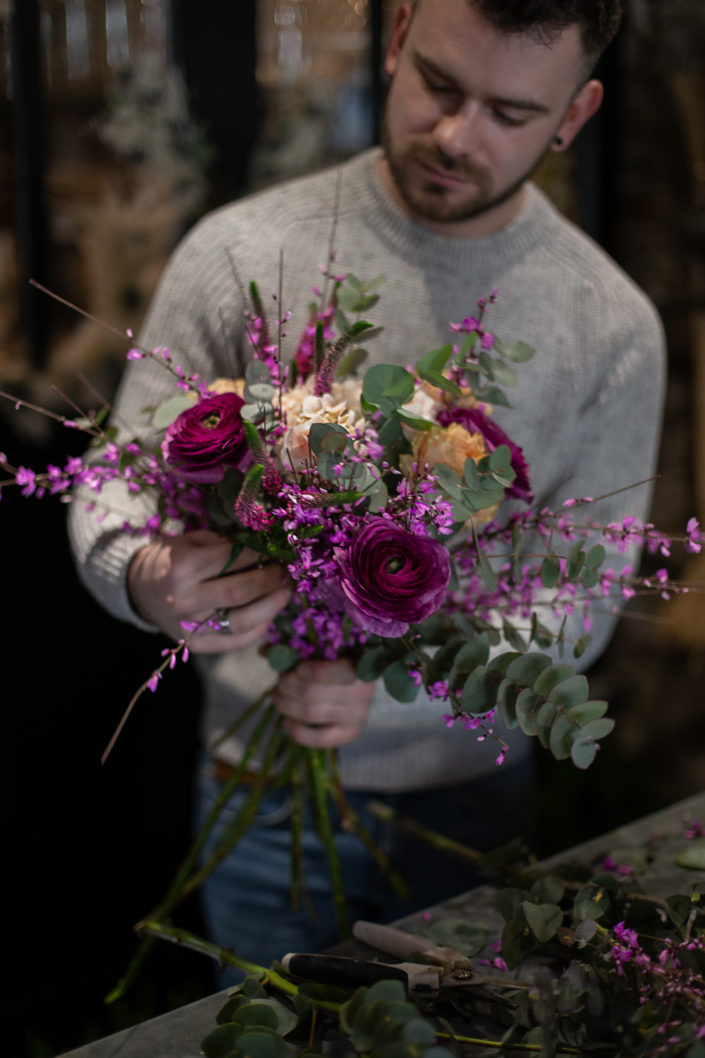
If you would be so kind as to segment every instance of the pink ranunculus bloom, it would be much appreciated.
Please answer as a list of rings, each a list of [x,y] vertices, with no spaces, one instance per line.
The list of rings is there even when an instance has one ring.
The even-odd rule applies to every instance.
[[[249,454],[240,411],[245,402],[240,396],[230,391],[201,399],[192,407],[181,413],[167,429],[162,446],[162,454],[169,465],[179,470],[186,479],[198,484],[213,484],[220,481],[228,467],[242,467]]]
[[[337,555],[339,574],[336,586],[343,608],[358,626],[371,633],[385,637],[397,637],[405,634],[411,624],[422,620],[436,611],[444,600],[450,577],[450,562],[447,550],[435,540],[408,532],[384,518],[373,518],[362,527],[352,544]]]
[[[522,451],[491,418],[478,408],[452,407],[444,407],[438,414],[437,418],[441,425],[447,426],[454,422],[462,424],[470,433],[479,434],[482,438],[488,451],[491,452],[502,445],[508,446],[511,454],[511,465],[516,475],[514,482],[507,490],[506,496],[518,498],[528,503],[533,502],[533,495],[531,490],[528,465]]]

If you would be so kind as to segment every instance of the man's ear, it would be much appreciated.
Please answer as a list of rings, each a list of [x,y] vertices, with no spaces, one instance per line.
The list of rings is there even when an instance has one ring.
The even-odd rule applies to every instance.
[[[405,2],[398,6],[394,13],[391,32],[384,63],[385,72],[391,77],[396,70],[399,56],[413,16],[412,3]]]
[[[553,147],[554,150],[563,150],[567,148],[587,121],[596,113],[602,102],[604,91],[602,83],[597,80],[589,80],[580,90],[571,102],[561,125],[556,131]]]

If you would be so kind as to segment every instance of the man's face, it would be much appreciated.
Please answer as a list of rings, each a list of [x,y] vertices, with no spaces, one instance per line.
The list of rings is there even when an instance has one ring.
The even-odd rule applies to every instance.
[[[467,0],[422,0],[413,18],[407,3],[397,13],[385,67],[392,78],[385,117],[383,174],[389,190],[411,216],[446,235],[463,236],[478,232],[478,217],[483,233],[504,226],[519,209],[522,187],[559,134],[567,144],[599,104],[597,81],[577,91],[584,61],[579,28],[571,25],[549,47],[526,35],[504,34],[493,27]],[[590,85],[594,95],[582,100]]]

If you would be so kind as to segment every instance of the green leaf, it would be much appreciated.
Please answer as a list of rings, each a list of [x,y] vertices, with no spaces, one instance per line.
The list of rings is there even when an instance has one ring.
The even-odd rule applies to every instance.
[[[432,940],[439,945],[453,948],[470,957],[478,954],[486,945],[488,938],[488,929],[473,924],[464,917],[449,915],[432,922],[422,922],[414,925],[414,932],[420,936]]]
[[[690,897],[683,894],[675,894],[666,898],[666,906],[671,919],[681,934],[682,935],[687,927],[689,921],[694,910],[694,905]]]
[[[527,926],[515,920],[505,922],[501,937],[501,946],[502,956],[510,970],[515,968],[529,952],[533,950],[536,945],[533,933]]]
[[[536,724],[537,730],[536,734],[542,746],[547,749],[550,747],[550,742],[551,730],[558,711],[558,706],[554,703],[550,701],[546,701],[539,711]]]
[[[688,869],[705,870],[705,838],[699,838],[690,842],[687,847],[680,852],[675,859],[675,864],[680,867]]]
[[[418,361],[416,367],[419,375],[423,377],[423,373],[429,371],[442,372],[451,357],[453,353],[453,346],[451,342],[443,346],[425,353]]]
[[[544,587],[549,589],[555,586],[559,578],[561,570],[560,560],[555,556],[549,555],[543,559],[541,566],[540,573],[541,582]]]
[[[531,687],[543,670],[551,664],[551,659],[548,655],[533,653],[526,653],[515,659],[508,667],[506,673],[506,677],[526,687]]]
[[[499,359],[494,359],[492,362],[493,375],[496,382],[501,385],[511,387],[516,385],[518,378],[517,372],[510,366]]]
[[[171,398],[157,407],[154,413],[152,422],[155,430],[164,430],[174,422],[180,414],[187,410],[192,409],[195,405],[193,398],[189,398],[186,394],[180,394]]]
[[[363,382],[362,395],[369,404],[387,411],[400,407],[412,398],[415,390],[414,378],[408,371],[395,365],[385,364],[378,364],[370,367],[365,374]]]
[[[201,1050],[207,1058],[228,1058],[238,1054],[239,1039],[241,1034],[240,1027],[229,1024],[225,1024],[218,1027],[208,1034],[201,1044]]]
[[[482,633],[461,647],[454,660],[453,668],[459,673],[469,673],[479,665],[486,665],[489,657],[489,640],[486,633]]]
[[[239,1024],[242,1028],[261,1027],[275,1030],[279,1029],[279,1020],[273,1006],[273,1000],[253,1000],[237,1009],[232,1023]]]
[[[458,385],[439,372],[435,371],[425,371],[419,373],[421,378],[441,390],[458,397],[462,396],[462,391]]]
[[[577,893],[573,907],[573,918],[577,922],[589,919],[599,919],[608,909],[610,905],[610,896],[606,889],[594,883],[590,883]]]
[[[567,715],[573,720],[580,725],[602,718],[609,707],[607,701],[587,701],[571,707],[567,710]]]
[[[508,731],[518,726],[518,721],[516,711],[516,703],[519,693],[521,693],[521,688],[508,679],[504,679],[500,684],[497,693],[497,706],[499,715]]]
[[[522,341],[512,341],[507,343],[503,343],[498,347],[505,359],[507,359],[515,363],[521,363],[526,362],[535,356],[535,350],[529,345]],[[495,340],[495,346],[497,347],[497,343]]]
[[[543,670],[533,685],[533,689],[536,693],[547,697],[558,684],[574,675],[574,671],[573,667],[567,664],[552,664]]]
[[[336,372],[336,378],[344,378],[356,375],[358,368],[362,365],[369,355],[367,351],[357,346],[350,349],[347,353],[341,360]],[[348,330],[347,325],[343,330]]]
[[[580,674],[569,677],[557,684],[548,696],[549,700],[555,703],[563,710],[586,701],[589,693],[588,681],[584,675]]]
[[[241,1033],[238,1039],[238,1051],[247,1058],[287,1058],[289,1050],[285,1041],[273,1032],[262,1028],[251,1028]]]
[[[580,737],[585,738],[591,738],[597,741],[611,733],[615,725],[615,721],[607,717],[603,717],[605,718],[592,720],[584,724],[580,729]]]
[[[579,638],[575,644],[573,651],[573,656],[577,659],[581,658],[592,639],[588,634]]]
[[[494,896],[495,905],[505,920],[511,920],[516,918],[517,912],[523,901],[527,899],[528,894],[525,890],[509,886],[497,890]]]
[[[594,570],[598,568],[604,561],[606,557],[606,549],[601,545],[595,545],[587,554],[585,561],[587,566]]]
[[[554,904],[533,904],[528,900],[524,900],[522,908],[531,931],[540,942],[544,944],[556,935],[556,931],[563,921],[563,912]]]
[[[492,567],[485,554],[479,551],[477,557],[478,567],[478,571],[483,582],[490,592],[496,591],[497,587],[497,578]]]
[[[518,695],[516,702],[516,714],[518,722],[523,732],[530,736],[536,735],[538,730],[538,718],[540,711],[544,704],[544,699],[536,695],[530,689],[526,688]]]
[[[578,735],[578,729],[566,715],[558,715],[555,719],[551,727],[549,741],[549,748],[555,759],[560,760],[568,758],[571,754],[571,750],[573,743]]]
[[[309,447],[317,456],[324,452],[342,452],[348,443],[349,436],[346,430],[338,424],[318,423],[313,423],[310,428],[308,437]]]
[[[558,877],[551,876],[538,879],[532,886],[530,892],[531,899],[534,903],[541,904],[549,904],[558,905],[563,898],[565,890],[564,885]]]
[[[429,431],[434,425],[431,421],[410,413],[399,407],[396,412],[397,417],[406,425],[417,431]]]
[[[267,653],[267,659],[268,663],[272,669],[277,672],[285,672],[289,671],[295,667],[300,659],[298,652],[294,650],[286,644],[280,643],[272,646]]]
[[[389,663],[389,657],[385,646],[375,646],[365,650],[360,659],[357,665],[356,673],[358,678],[366,682],[370,682],[379,678]]]
[[[413,702],[417,698],[420,688],[414,682],[409,673],[406,663],[401,659],[390,664],[383,672],[384,685],[387,691],[395,700],[406,703]]]
[[[515,650],[519,652],[525,652],[527,648],[527,644],[524,638],[507,619],[503,619],[502,626],[502,636],[507,644]]]
[[[463,709],[470,713],[477,714],[483,714],[489,712],[496,703],[496,685],[484,666],[478,666],[469,676],[464,685],[461,697],[461,702]]]
[[[594,740],[587,738],[582,738],[578,737],[574,742],[571,748],[571,758],[575,766],[582,770],[587,769],[594,760],[599,746]]]

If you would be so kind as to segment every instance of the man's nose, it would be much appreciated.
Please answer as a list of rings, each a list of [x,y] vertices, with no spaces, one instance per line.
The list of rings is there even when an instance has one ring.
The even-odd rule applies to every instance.
[[[457,159],[474,153],[478,144],[479,130],[479,117],[478,108],[468,104],[443,115],[436,125],[435,136],[437,145],[447,156]]]

